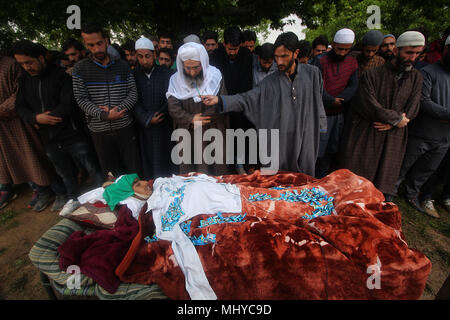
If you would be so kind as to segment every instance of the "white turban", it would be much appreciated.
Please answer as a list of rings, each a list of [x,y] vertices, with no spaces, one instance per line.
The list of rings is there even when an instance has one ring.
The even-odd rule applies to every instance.
[[[425,37],[420,32],[414,31],[406,31],[399,36],[397,40],[396,45],[399,49],[401,47],[412,46],[425,46]]]
[[[355,36],[354,32],[351,29],[345,28],[336,32],[333,42],[341,44],[347,44],[351,43],[352,44],[354,42]]]
[[[201,61],[200,60],[200,54],[196,47],[181,47],[178,52],[178,54],[180,58],[183,62],[187,60]]]
[[[201,42],[200,38],[196,35],[195,34],[191,34],[187,36],[183,39],[183,43],[194,42],[200,44],[201,44]]]
[[[204,46],[194,42],[189,42],[179,47],[177,58],[177,72],[170,78],[168,90],[165,96],[168,98],[172,96],[180,100],[185,100],[191,98],[197,103],[201,102],[200,95],[217,95],[220,89],[222,80],[221,72],[213,66],[209,66],[209,56]],[[203,82],[198,86],[191,86],[184,74],[184,61],[191,60],[200,61],[201,63],[203,74]]]
[[[136,41],[135,44],[135,50],[142,49],[147,49],[153,51],[154,51],[154,46],[152,42],[152,41],[147,38],[143,37],[142,37]]]

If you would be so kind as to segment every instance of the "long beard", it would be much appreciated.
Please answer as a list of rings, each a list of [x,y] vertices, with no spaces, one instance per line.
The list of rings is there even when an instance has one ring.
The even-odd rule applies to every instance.
[[[389,61],[393,59],[394,55],[393,54],[389,55],[388,56],[387,52],[381,52],[381,56],[386,60],[384,61]]]
[[[343,56],[336,54],[336,53],[333,49],[332,52],[332,57],[336,62],[340,62],[344,60],[346,58],[347,54]]]
[[[183,68],[183,72],[187,82],[191,87],[196,87],[194,86],[200,87],[204,81],[203,70],[201,71],[200,72],[197,76],[193,77],[186,73],[186,72]]]

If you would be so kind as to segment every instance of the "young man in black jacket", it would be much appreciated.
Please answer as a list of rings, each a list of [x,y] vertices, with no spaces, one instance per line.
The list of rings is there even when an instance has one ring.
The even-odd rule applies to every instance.
[[[76,202],[78,185],[76,177],[77,170],[74,164],[74,158],[83,165],[95,181],[96,185],[100,185],[104,181],[95,154],[86,142],[74,112],[76,105],[73,95],[71,77],[61,68],[46,60],[46,49],[42,46],[27,40],[16,42],[13,48],[13,56],[26,72],[20,84],[16,102],[16,111],[20,118],[36,127],[44,145],[48,157],[53,164],[59,176],[62,180],[65,188],[57,187],[58,183],[53,184],[56,195],[56,199],[52,207],[52,211],[59,211],[70,200],[71,205],[76,206]],[[52,197],[50,192],[43,192],[33,209],[41,212],[49,203]]]

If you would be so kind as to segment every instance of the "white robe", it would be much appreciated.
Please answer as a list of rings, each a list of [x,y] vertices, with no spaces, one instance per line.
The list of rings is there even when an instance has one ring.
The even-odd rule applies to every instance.
[[[153,193],[147,202],[148,206],[147,213],[152,209],[153,219],[155,225],[157,238],[172,241],[172,248],[177,262],[185,276],[186,282],[186,289],[192,299],[206,299],[211,300],[217,298],[208,281],[205,274],[199,257],[193,244],[180,227],[181,223],[201,214],[215,214],[219,212],[234,213],[241,213],[242,208],[241,204],[240,191],[237,186],[229,184],[217,183],[216,179],[203,175],[191,177],[184,177],[174,176],[170,178],[159,178],[155,180],[153,187]],[[163,225],[162,221],[166,219],[170,213],[167,209],[177,196],[181,199],[180,193],[173,193],[185,187],[183,198],[179,205],[182,213],[177,221],[172,225]]]

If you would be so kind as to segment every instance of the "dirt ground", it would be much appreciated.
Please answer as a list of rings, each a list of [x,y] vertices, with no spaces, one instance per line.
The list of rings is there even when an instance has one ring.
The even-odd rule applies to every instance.
[[[36,300],[48,298],[41,284],[38,271],[32,264],[28,257],[29,251],[42,234],[61,219],[58,214],[47,209],[39,214],[25,207],[32,196],[29,186],[24,185],[15,187],[20,196],[0,212],[0,299],[11,300]],[[429,276],[426,287],[421,299],[428,300],[434,299],[437,293],[450,272],[450,214],[442,207],[436,206],[442,218],[435,219],[420,213],[411,208],[401,199],[394,200],[399,206],[402,212],[402,222],[403,230],[409,246],[423,252],[432,262],[432,270]]]

